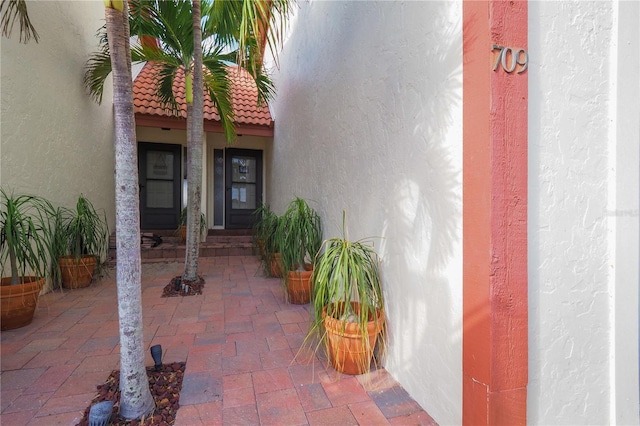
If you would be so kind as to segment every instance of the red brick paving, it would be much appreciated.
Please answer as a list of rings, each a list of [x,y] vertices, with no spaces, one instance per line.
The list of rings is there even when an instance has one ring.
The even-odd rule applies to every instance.
[[[343,426],[358,425],[357,421],[351,412],[348,407],[333,407],[307,413],[308,424],[313,426],[316,425],[320,426],[323,425],[339,425]]]
[[[200,273],[206,281],[203,295],[180,298],[161,298],[162,289],[172,277],[181,273],[181,265],[177,263],[145,264],[143,268],[143,301],[145,345],[163,344],[163,362],[187,362],[176,425],[326,425],[330,424],[353,425],[415,424],[430,425],[436,424],[383,368],[358,377],[340,375],[311,353],[297,353],[304,339],[308,318],[308,307],[285,303],[279,280],[263,277],[256,259],[248,256],[200,258]],[[0,424],[5,425],[75,425],[97,388],[119,364],[119,354],[115,278],[113,272],[87,288],[42,296],[33,323],[20,329],[1,333]],[[146,350],[145,361],[149,366],[154,363]]]

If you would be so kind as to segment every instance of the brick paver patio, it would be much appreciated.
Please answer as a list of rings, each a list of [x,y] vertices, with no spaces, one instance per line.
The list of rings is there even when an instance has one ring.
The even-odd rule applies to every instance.
[[[294,358],[304,337],[308,321],[308,306],[285,304],[279,280],[262,276],[256,258],[249,256],[200,258],[199,271],[207,283],[202,296],[161,298],[162,290],[172,277],[181,274],[181,263],[152,263],[143,265],[143,297],[146,364],[153,365],[148,348],[156,343],[163,346],[163,362],[187,361],[176,425],[182,425],[403,425],[435,423],[383,369],[361,376],[340,375],[317,358],[311,363],[311,356]],[[27,327],[1,333],[1,424],[5,426],[18,425],[75,425],[96,393],[96,386],[104,382],[111,371],[119,367],[119,347],[115,276],[113,271],[110,275],[87,288],[42,296],[33,323]]]

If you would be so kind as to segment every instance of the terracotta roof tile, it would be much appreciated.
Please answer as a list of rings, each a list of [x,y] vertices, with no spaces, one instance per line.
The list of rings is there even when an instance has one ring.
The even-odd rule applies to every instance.
[[[230,67],[229,71],[232,81],[233,105],[236,125],[246,124],[271,127],[273,122],[267,105],[257,106],[257,90],[255,84],[246,71],[237,72],[237,67]],[[162,117],[176,117],[170,110],[164,108],[156,94],[156,77],[158,69],[153,63],[148,61],[135,79],[133,84],[134,102],[134,113]],[[184,72],[180,69],[174,83],[174,95],[178,102],[180,109],[178,117],[186,118],[186,110],[184,80]],[[205,121],[220,122],[220,117],[209,96],[206,92],[205,94],[204,117]]]

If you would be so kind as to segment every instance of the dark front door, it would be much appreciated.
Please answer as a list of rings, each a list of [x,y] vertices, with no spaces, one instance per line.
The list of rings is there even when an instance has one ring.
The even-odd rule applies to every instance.
[[[236,149],[228,148],[226,152],[226,178],[225,227],[229,229],[244,229],[252,227],[254,218],[253,213],[262,201],[262,151],[256,150]]]
[[[146,230],[163,229],[176,229],[178,225],[181,204],[180,191],[182,181],[180,170],[181,146],[169,144],[139,143],[139,174],[140,196],[140,210],[141,228]]]

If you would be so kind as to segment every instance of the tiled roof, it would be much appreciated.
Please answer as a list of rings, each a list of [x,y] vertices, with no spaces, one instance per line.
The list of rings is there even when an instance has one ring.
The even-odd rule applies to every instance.
[[[233,85],[232,89],[234,113],[235,117],[234,122],[237,126],[247,125],[273,127],[273,122],[267,105],[257,106],[257,90],[255,84],[249,75],[243,70],[239,73],[237,67],[229,67],[229,74]],[[153,63],[147,62],[134,81],[133,87],[134,97],[134,111],[137,116],[141,115],[171,118],[177,117],[169,110],[164,108],[156,94],[156,77],[158,69]],[[184,73],[181,69],[175,78],[174,87],[174,95],[179,103],[180,109],[179,117],[186,120],[186,110],[184,80]],[[207,92],[205,92],[204,118],[205,122],[209,121],[220,122],[220,117]]]

